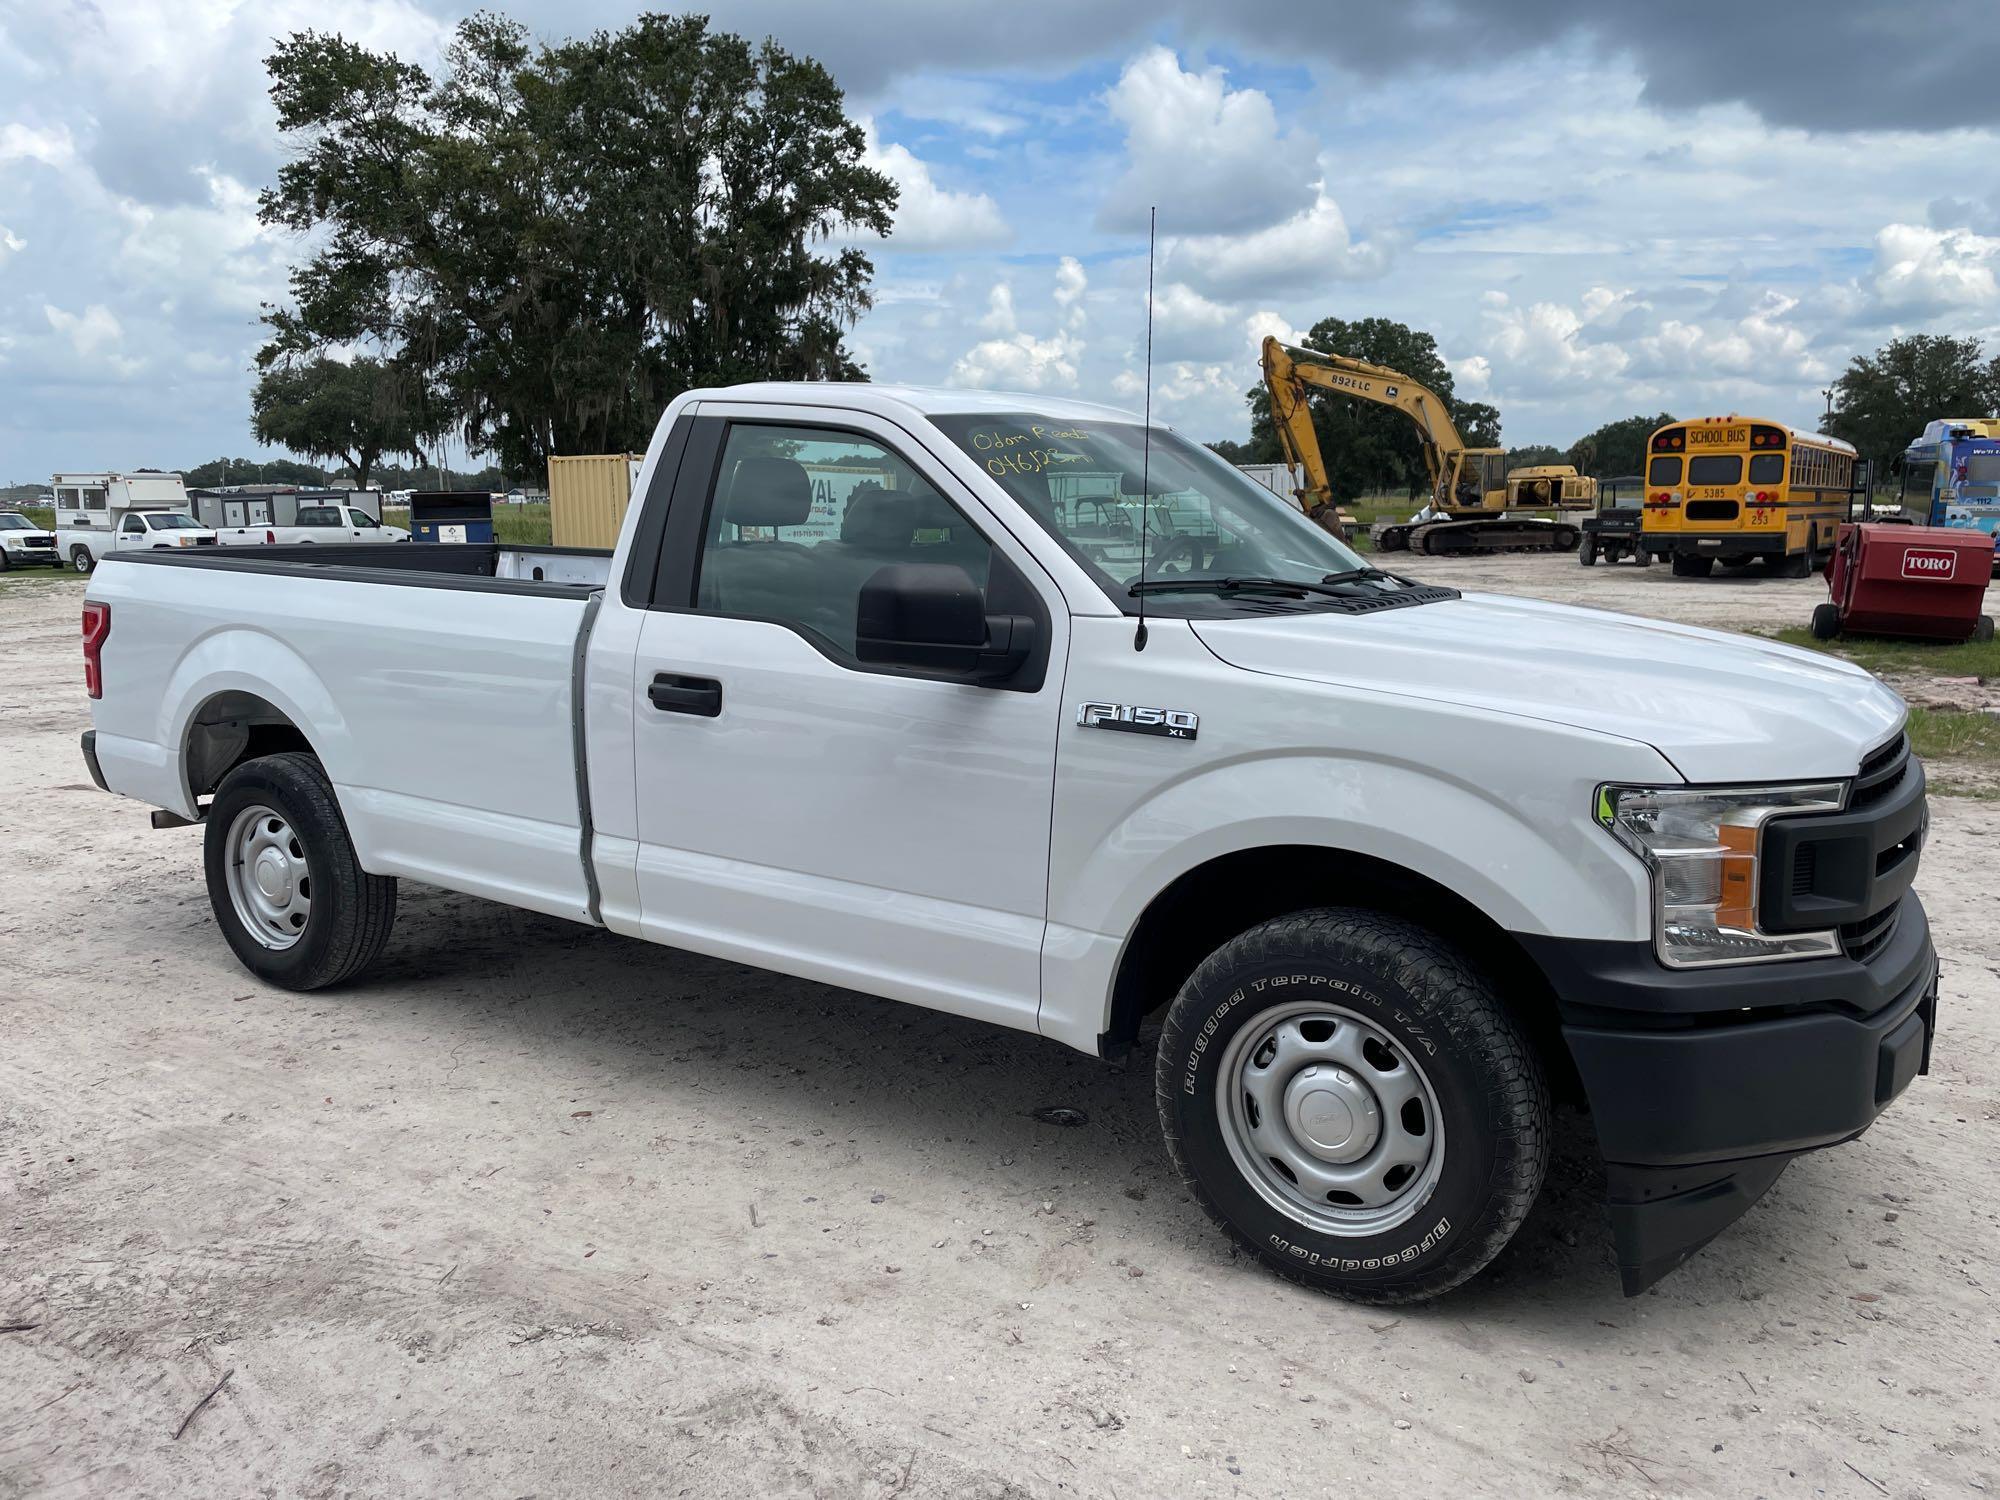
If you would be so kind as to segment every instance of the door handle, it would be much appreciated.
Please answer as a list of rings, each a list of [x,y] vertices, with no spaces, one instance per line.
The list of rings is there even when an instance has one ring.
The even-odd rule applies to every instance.
[[[715,679],[664,673],[659,673],[651,682],[648,696],[654,707],[662,711],[690,714],[707,717],[719,717],[722,701],[722,685]]]

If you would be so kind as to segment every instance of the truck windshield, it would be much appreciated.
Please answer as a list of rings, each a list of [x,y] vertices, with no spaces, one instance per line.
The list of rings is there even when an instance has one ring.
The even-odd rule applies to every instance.
[[[933,416],[931,421],[1018,501],[1129,612],[1137,607],[1130,590],[1138,584],[1250,578],[1316,584],[1334,574],[1369,574],[1360,557],[1285,499],[1243,474],[1210,450],[1155,427],[1148,452],[1144,427],[1137,423],[1059,418],[1030,412]],[[1213,613],[1234,608],[1233,592],[1191,588],[1184,598],[1163,587],[1148,587],[1148,610]]]
[[[146,524],[153,530],[199,529],[199,523],[188,515],[176,513],[148,513],[145,517]]]

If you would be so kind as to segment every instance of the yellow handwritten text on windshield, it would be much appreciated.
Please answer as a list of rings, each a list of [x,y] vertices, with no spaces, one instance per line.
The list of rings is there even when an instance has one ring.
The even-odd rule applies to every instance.
[[[985,470],[997,477],[1040,474],[1049,469],[1072,464],[1094,462],[1087,454],[1045,444],[1061,442],[1088,442],[1091,436],[1086,429],[1051,427],[1035,424],[1022,429],[973,431],[969,438],[970,446],[983,457]]]

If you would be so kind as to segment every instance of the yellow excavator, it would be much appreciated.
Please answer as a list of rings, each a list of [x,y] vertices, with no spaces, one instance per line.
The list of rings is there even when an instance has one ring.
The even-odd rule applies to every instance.
[[[1274,425],[1304,513],[1326,528],[1338,532],[1339,522],[1330,479],[1318,442],[1308,398],[1313,388],[1386,406],[1405,414],[1417,428],[1431,488],[1428,508],[1435,518],[1379,527],[1375,533],[1376,550],[1436,554],[1531,550],[1573,551],[1581,541],[1581,527],[1567,520],[1526,514],[1529,509],[1586,509],[1581,488],[1595,489],[1595,482],[1510,484],[1503,449],[1468,447],[1460,436],[1443,401],[1423,385],[1396,371],[1341,355],[1291,346],[1267,335],[1262,344],[1262,367]],[[1549,470],[1519,471],[1546,480]]]

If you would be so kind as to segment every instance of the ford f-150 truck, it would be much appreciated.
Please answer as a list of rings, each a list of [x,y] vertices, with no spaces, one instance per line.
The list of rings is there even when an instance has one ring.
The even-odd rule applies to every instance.
[[[360,976],[388,940],[400,878],[421,881],[650,940],[1021,1029],[1115,1060],[1149,1038],[1166,1147],[1197,1200],[1238,1243],[1287,1277],[1369,1302],[1415,1301],[1462,1283],[1507,1244],[1543,1182],[1554,1099],[1587,1106],[1605,1159],[1615,1249],[1627,1291],[1642,1290],[1743,1212],[1799,1152],[1852,1139],[1929,1064],[1938,971],[1924,911],[1911,889],[1928,816],[1898,697],[1858,668],[1763,641],[1425,584],[1381,571],[1206,449],[1114,409],[1031,397],[879,386],[762,384],[684,394],[659,424],[613,554],[493,547],[330,547],[111,553],[86,592],[83,645],[94,723],[83,752],[98,785],[157,806],[156,823],[204,820],[207,890],[236,957],[269,983],[304,991]]]
[[[225,546],[268,545],[378,544],[410,541],[408,529],[386,525],[359,507],[332,504],[300,507],[292,525],[254,525],[218,528],[216,535],[218,543]]]

